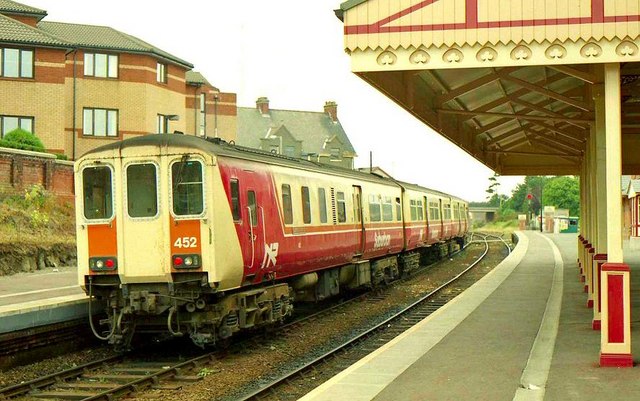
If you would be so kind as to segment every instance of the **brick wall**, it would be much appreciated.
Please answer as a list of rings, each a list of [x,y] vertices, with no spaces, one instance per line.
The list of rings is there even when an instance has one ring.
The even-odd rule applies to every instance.
[[[41,185],[55,196],[60,203],[74,203],[73,166],[72,162],[56,160],[55,156],[49,154],[4,148],[0,148],[0,191],[21,193],[33,185]]]

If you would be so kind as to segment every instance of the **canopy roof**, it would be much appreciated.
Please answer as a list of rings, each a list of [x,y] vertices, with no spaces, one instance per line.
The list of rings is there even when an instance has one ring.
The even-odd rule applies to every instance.
[[[601,96],[602,68],[603,63],[621,63],[621,74],[623,133],[623,172],[630,173],[640,168],[640,153],[632,150],[640,144],[640,80],[640,51],[635,43],[640,33],[640,3],[636,0],[403,0],[353,0],[342,4],[338,14],[344,21],[345,49],[351,58],[353,71],[433,129],[459,146],[487,166],[504,175],[579,174],[586,139],[594,122],[594,97]]]

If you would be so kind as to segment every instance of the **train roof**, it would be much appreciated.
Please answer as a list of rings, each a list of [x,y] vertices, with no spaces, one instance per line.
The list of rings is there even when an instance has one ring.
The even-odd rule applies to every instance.
[[[350,177],[366,181],[397,185],[405,188],[433,193],[439,196],[462,200],[454,196],[417,185],[398,181],[394,179],[382,177],[375,174],[319,163],[308,160],[290,157],[265,151],[259,149],[249,148],[226,142],[219,138],[203,138],[192,135],[168,134],[151,134],[118,141],[90,150],[82,156],[80,160],[95,154],[106,151],[120,150],[131,147],[146,146],[168,147],[173,146],[196,149],[213,155],[261,162],[268,164],[302,169],[310,171],[333,174],[339,176]]]

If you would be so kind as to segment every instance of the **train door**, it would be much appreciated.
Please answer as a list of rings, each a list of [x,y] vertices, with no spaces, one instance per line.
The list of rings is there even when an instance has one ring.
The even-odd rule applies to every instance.
[[[247,239],[243,248],[243,255],[245,263],[246,275],[252,277],[257,275],[259,276],[273,269],[275,262],[271,263],[266,256],[265,252],[268,248],[271,252],[273,244],[266,244],[265,237],[265,227],[262,192],[258,190],[259,186],[252,174],[239,183],[241,184],[239,191],[241,202],[244,206],[241,210],[243,231]]]
[[[445,216],[444,215],[443,204],[442,199],[439,199],[439,203],[440,223],[440,237],[442,240],[445,236],[444,225]]]
[[[363,215],[362,210],[362,190],[360,186],[353,186],[353,197],[354,219],[355,223],[357,227],[356,232],[356,250],[354,254],[359,255],[363,254],[365,246],[365,231]]]
[[[424,209],[423,213],[424,225],[424,236],[421,235],[421,240],[425,240],[426,242],[430,238],[429,229],[429,208],[428,201],[426,196],[424,196],[423,199],[423,205]]]

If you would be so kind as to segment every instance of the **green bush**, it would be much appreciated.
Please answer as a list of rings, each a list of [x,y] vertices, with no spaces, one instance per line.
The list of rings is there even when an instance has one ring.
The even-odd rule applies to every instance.
[[[45,148],[40,139],[33,134],[20,128],[18,128],[6,134],[0,141],[0,146],[11,148],[33,151],[45,152]]]

